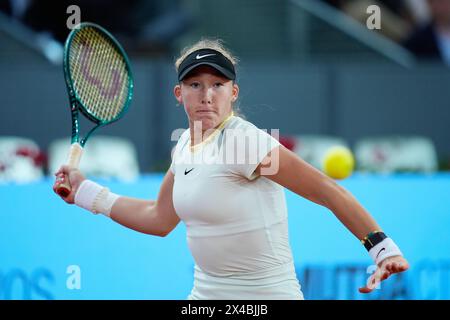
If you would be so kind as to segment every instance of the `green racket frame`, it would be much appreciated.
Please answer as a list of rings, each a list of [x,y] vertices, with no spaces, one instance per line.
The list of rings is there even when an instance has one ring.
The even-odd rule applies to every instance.
[[[77,28],[72,30],[65,43],[63,64],[64,74],[69,96],[72,120],[72,127],[71,144],[79,143],[82,148],[92,133],[99,128],[114,122],[118,120],[127,112],[132,100],[134,85],[133,76],[128,57],[121,45],[114,37],[114,36],[102,27],[94,23],[88,22],[82,22]],[[108,121],[104,121],[98,118],[85,107],[74,87],[69,64],[69,49],[76,34],[86,27],[91,27],[104,34],[110,39],[112,43],[124,58],[126,68],[128,72],[128,80],[129,86],[128,95],[126,99],[125,105],[120,113],[114,118]],[[80,140],[79,135],[79,131],[78,110],[80,110],[88,119],[97,124],[97,125],[88,132],[84,138]]]

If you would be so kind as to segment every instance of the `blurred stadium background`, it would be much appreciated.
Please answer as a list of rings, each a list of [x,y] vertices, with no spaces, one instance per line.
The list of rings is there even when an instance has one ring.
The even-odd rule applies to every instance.
[[[70,30],[66,27],[68,6],[76,4],[81,8],[81,20],[98,23],[113,33],[129,54],[135,78],[135,94],[130,111],[120,122],[104,129],[88,143],[81,167],[91,177],[109,185],[115,192],[137,197],[155,198],[164,172],[170,164],[171,134],[175,129],[188,127],[183,107],[177,106],[171,90],[176,82],[174,60],[181,48],[205,36],[221,38],[240,59],[238,81],[241,88],[239,107],[247,119],[264,129],[280,129],[280,141],[317,168],[326,149],[335,144],[349,146],[355,153],[357,172],[341,183],[355,195],[387,232],[394,237],[411,263],[411,268],[407,273],[394,277],[370,296],[357,293],[368,275],[369,257],[361,245],[327,211],[287,191],[290,225],[290,234],[298,275],[307,299],[450,299],[450,288],[450,196],[450,126],[450,0],[186,0],[146,1],[93,0],[89,1],[0,0],[0,299],[184,299],[189,293],[193,279],[193,262],[186,245],[184,227],[181,223],[165,240],[143,235],[67,206],[52,193],[53,172],[65,160],[69,139],[70,119],[62,66],[63,43]],[[381,30],[370,30],[366,24],[369,5],[378,5],[381,10]],[[71,271],[81,271],[81,288],[70,288]]]

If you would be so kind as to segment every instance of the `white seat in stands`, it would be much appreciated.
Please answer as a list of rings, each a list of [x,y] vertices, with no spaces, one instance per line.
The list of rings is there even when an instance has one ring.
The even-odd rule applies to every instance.
[[[355,145],[355,156],[359,170],[369,172],[380,172],[384,173],[401,172],[417,172],[430,173],[438,170],[438,165],[437,154],[433,143],[429,138],[418,136],[386,136],[382,137],[370,137],[359,140]]]
[[[325,154],[329,148],[336,146],[343,146],[348,147],[348,143],[341,137],[325,135],[319,135],[306,134],[302,135],[298,135],[294,136],[294,142],[293,151],[298,155],[304,160],[315,167],[321,170],[322,168],[322,161]]]
[[[0,139],[0,183],[27,183],[39,180],[44,176],[45,156],[42,152],[37,143],[30,139],[21,137],[11,136],[2,136]]]
[[[131,181],[137,178],[139,174],[139,168],[136,149],[133,143],[127,139],[117,137],[105,136],[92,136],[87,142],[83,151],[80,163],[80,170],[87,176],[93,176],[103,178],[115,178],[125,181]],[[52,175],[62,165],[66,163],[70,145],[70,137],[56,140],[50,144],[49,151],[49,171]]]

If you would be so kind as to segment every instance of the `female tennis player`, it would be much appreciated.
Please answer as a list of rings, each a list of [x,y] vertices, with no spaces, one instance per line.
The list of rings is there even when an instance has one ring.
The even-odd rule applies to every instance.
[[[100,213],[129,228],[151,235],[167,236],[181,220],[186,224],[188,244],[195,261],[194,284],[188,299],[304,299],[295,271],[288,237],[287,212],[284,188],[327,208],[360,240],[377,266],[377,270],[369,278],[366,285],[358,290],[363,293],[370,292],[381,282],[391,275],[408,269],[408,263],[393,240],[385,235],[371,216],[349,192],[280,144],[277,139],[235,114],[234,106],[239,94],[239,88],[236,82],[236,58],[217,40],[203,40],[184,50],[176,62],[179,83],[173,88],[175,97],[185,110],[190,127],[180,137],[173,153],[172,163],[164,178],[156,200],[141,200],[115,194],[104,187],[85,178],[79,170],[63,166],[55,175],[67,174],[73,188],[71,193],[62,200],[73,203],[94,213]]]

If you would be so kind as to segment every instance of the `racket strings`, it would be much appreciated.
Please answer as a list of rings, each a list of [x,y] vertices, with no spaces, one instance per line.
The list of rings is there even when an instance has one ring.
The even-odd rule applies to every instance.
[[[125,106],[128,97],[130,85],[127,64],[123,56],[112,42],[93,28],[84,28],[75,35],[70,47],[69,64],[74,87],[84,108],[97,118],[105,122],[111,121],[117,117]]]

